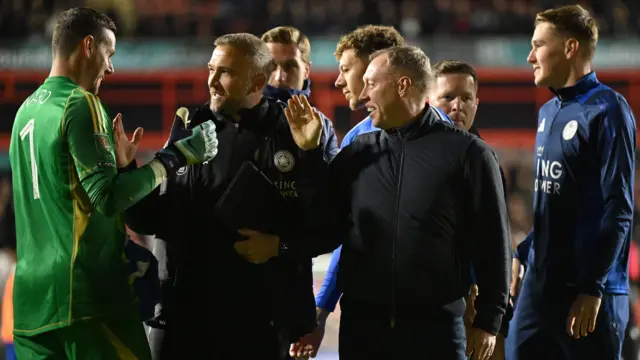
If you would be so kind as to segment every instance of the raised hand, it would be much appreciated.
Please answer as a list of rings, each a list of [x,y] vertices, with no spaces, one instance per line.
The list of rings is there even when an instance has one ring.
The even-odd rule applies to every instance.
[[[310,150],[319,146],[320,140],[322,134],[323,126],[322,118],[316,109],[311,106],[306,96],[302,96],[294,95],[288,102],[288,106],[285,110],[285,115],[289,123],[292,135],[294,140],[300,149],[305,150]]]
[[[185,107],[177,110],[170,135],[165,148],[158,152],[157,156],[163,163],[168,172],[175,170],[182,166],[202,163],[213,159],[217,154],[218,143],[217,136],[215,131],[216,127],[213,121],[209,120],[192,129],[186,129],[187,123],[188,111]]]
[[[114,147],[116,158],[116,164],[118,168],[126,168],[134,159],[143,134],[143,128],[139,127],[136,129],[131,140],[128,139],[123,127],[122,114],[118,113],[113,120]]]

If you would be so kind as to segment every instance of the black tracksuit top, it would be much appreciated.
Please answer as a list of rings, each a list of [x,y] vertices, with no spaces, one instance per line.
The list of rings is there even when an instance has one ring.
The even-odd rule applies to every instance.
[[[317,198],[323,201],[316,205],[316,212],[325,219],[320,228],[311,229],[305,225],[306,236],[293,233],[282,238],[282,255],[315,255],[328,252],[343,244],[338,276],[338,285],[351,303],[372,306],[389,315],[392,327],[396,314],[404,309],[421,309],[446,310],[461,316],[464,310],[464,297],[470,289],[470,266],[473,262],[480,292],[476,302],[477,316],[474,325],[494,334],[498,332],[508,301],[511,261],[510,230],[502,180],[496,155],[488,145],[478,137],[441,121],[433,109],[428,106],[419,117],[402,128],[359,135],[350,145],[340,151],[329,166],[324,195]]]

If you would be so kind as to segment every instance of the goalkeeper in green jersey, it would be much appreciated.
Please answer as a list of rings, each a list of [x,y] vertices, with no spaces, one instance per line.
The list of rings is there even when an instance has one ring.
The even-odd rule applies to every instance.
[[[131,166],[141,135],[139,128],[132,141],[126,139],[120,114],[112,121],[97,95],[101,82],[114,71],[111,58],[115,51],[115,24],[106,16],[88,8],[76,8],[62,12],[55,28],[52,42],[53,62],[50,76],[21,106],[15,118],[10,146],[17,239],[17,261],[14,292],[14,320],[15,350],[19,359],[150,359],[148,345],[133,292],[128,282],[123,251],[126,238],[122,213],[157,187],[167,176],[182,166],[208,161],[218,153],[214,122],[208,121],[192,130],[185,130],[186,114],[179,112],[168,143],[151,162],[139,168]]]

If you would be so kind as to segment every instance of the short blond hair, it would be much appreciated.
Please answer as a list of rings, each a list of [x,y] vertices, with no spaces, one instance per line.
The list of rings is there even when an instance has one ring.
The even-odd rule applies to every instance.
[[[357,28],[353,31],[342,36],[337,45],[334,55],[339,60],[343,53],[348,50],[354,50],[356,55],[365,59],[375,52],[386,48],[402,46],[405,45],[405,41],[401,34],[392,26],[372,25],[366,25]]]
[[[260,71],[268,75],[273,71],[274,65],[270,52],[265,42],[253,34],[247,33],[234,33],[223,35],[215,40],[215,46],[230,46],[244,53],[251,61],[254,66]]]
[[[413,86],[423,95],[427,94],[432,76],[432,72],[430,60],[423,50],[414,46],[398,46],[379,50],[370,55],[370,61],[380,56],[386,56],[390,71],[404,74],[410,78]]]
[[[310,64],[310,59],[311,45],[309,40],[298,28],[287,26],[279,26],[265,32],[260,39],[266,43],[275,43],[296,45],[300,51],[302,59],[305,63]]]
[[[543,11],[536,14],[534,25],[536,26],[542,23],[548,23],[554,26],[558,34],[565,37],[575,38],[581,45],[586,44],[585,53],[588,59],[592,59],[595,53],[596,46],[598,41],[599,33],[597,21],[590,14],[585,8],[579,5],[569,5]]]

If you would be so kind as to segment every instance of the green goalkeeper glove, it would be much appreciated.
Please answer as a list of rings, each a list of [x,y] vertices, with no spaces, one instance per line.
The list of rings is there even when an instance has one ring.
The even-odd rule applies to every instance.
[[[176,114],[167,145],[155,155],[164,165],[168,174],[186,165],[198,164],[213,159],[217,153],[218,142],[213,121],[209,120],[198,126],[193,129],[187,129],[189,111],[186,108],[182,107],[176,111]]]

